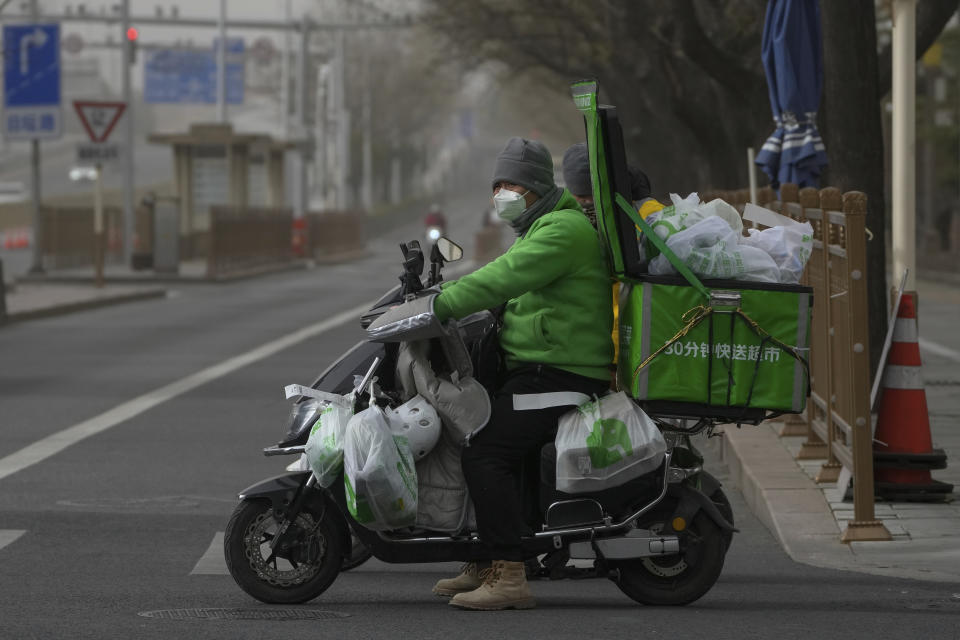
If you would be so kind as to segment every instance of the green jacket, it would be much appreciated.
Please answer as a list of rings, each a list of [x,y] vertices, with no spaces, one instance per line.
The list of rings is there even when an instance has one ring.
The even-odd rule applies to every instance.
[[[434,309],[440,319],[458,318],[507,302],[500,341],[509,369],[525,363],[544,364],[595,379],[609,379],[613,353],[611,334],[612,312],[610,301],[610,278],[597,233],[566,189],[555,209],[535,220],[523,237],[518,238],[506,253],[478,270],[445,286],[435,301]]]

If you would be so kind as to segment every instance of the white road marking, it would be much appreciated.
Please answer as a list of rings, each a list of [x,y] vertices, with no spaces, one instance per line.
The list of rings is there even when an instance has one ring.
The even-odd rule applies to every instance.
[[[229,573],[225,562],[223,549],[224,537],[224,532],[217,532],[207,550],[199,560],[189,575],[228,575]]]
[[[99,415],[52,434],[0,460],[0,480],[42,461],[85,439],[105,431],[175,397],[183,394],[244,367],[357,318],[372,307],[370,302],[345,311],[327,319],[308,326],[150,392],[123,403]]]
[[[960,352],[950,348],[920,337],[918,341],[921,349],[930,353],[947,358],[955,362],[960,363]]]
[[[121,404],[99,415],[50,435],[0,460],[0,480],[42,461],[87,438],[103,432],[160,404],[237,370],[355,319],[371,308],[375,300],[342,312],[327,319],[308,326],[203,370]],[[448,271],[454,277],[472,269],[474,262],[468,261]]]
[[[26,533],[26,530],[4,530],[0,529],[0,549],[12,543],[21,536]]]

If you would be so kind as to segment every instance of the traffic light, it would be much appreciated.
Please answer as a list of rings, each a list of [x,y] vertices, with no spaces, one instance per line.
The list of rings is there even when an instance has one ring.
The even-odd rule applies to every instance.
[[[137,29],[134,27],[129,27],[126,32],[126,44],[129,53],[128,60],[129,64],[132,65],[136,63],[137,51],[138,47],[137,42],[139,34]]]

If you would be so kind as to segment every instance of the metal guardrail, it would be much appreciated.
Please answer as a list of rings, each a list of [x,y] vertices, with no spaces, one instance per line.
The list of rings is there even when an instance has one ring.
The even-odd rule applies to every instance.
[[[307,239],[306,243],[308,257],[320,260],[327,260],[361,251],[366,247],[366,214],[362,211],[326,211],[322,212],[310,212],[307,216]]]
[[[291,241],[293,214],[289,208],[273,208],[213,206],[210,213],[209,245],[207,255],[207,277],[213,278],[259,266],[293,261],[294,257]]]

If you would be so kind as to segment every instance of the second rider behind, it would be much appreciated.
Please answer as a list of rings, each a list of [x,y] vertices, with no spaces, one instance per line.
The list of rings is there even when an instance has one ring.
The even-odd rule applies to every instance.
[[[492,563],[469,563],[458,577],[439,581],[433,591],[440,595],[453,595],[450,605],[482,611],[535,606],[525,575],[520,536],[527,530],[521,505],[520,472],[523,458],[554,438],[559,417],[571,408],[567,406],[522,411],[514,408],[514,396],[569,391],[598,395],[608,390],[613,356],[609,275],[597,233],[570,192],[554,184],[552,156],[542,143],[515,137],[510,139],[497,159],[492,182],[494,204],[498,214],[519,236],[504,256],[444,287],[433,305],[439,319],[459,318],[506,303],[500,339],[507,369],[494,395],[491,421],[462,451],[462,467],[475,509],[478,530]]]

